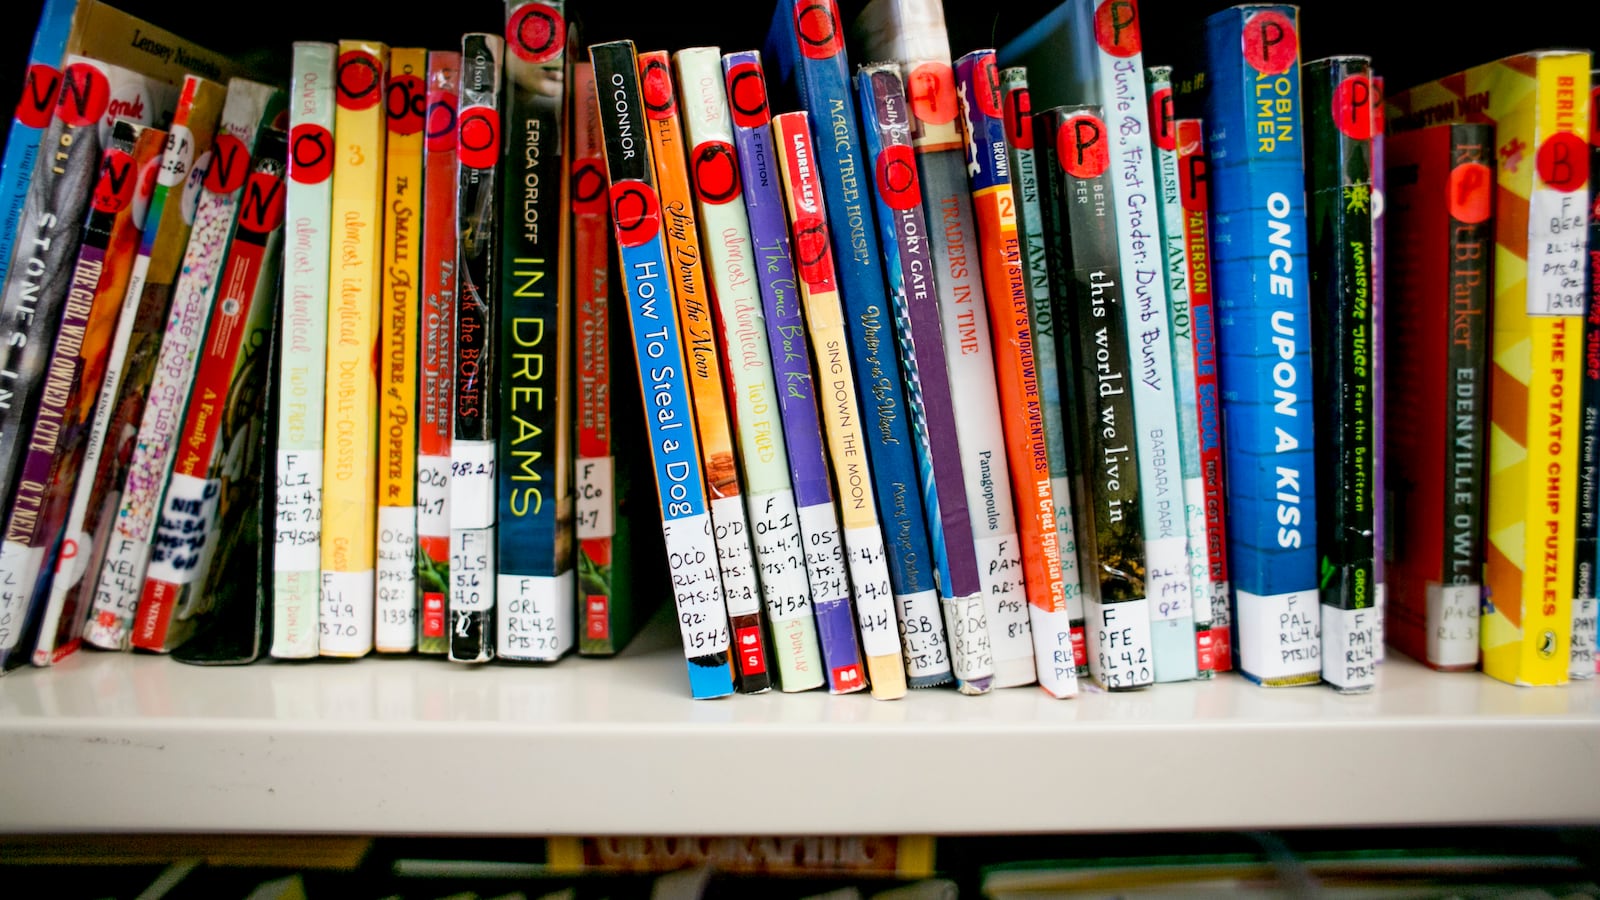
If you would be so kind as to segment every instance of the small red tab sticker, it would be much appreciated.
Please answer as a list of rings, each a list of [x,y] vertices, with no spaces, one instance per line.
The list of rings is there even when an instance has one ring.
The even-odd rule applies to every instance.
[[[27,71],[22,94],[15,111],[15,120],[24,126],[39,129],[47,128],[57,102],[62,79],[62,73],[50,65],[34,64]]]
[[[747,61],[729,69],[726,76],[727,91],[734,124],[742,128],[754,128],[763,127],[769,123],[770,117],[763,75],[758,65]]]
[[[1492,173],[1488,166],[1482,163],[1471,162],[1458,165],[1451,169],[1449,180],[1449,210],[1452,218],[1468,224],[1478,224],[1488,219],[1495,187]]]
[[[1022,150],[1031,150],[1033,145],[1031,98],[1028,88],[1014,88],[1006,94],[1004,102],[1004,116],[1008,141],[1015,147]]]
[[[705,203],[715,205],[725,204],[739,197],[741,188],[737,160],[733,146],[723,141],[706,141],[695,147],[691,159],[691,175],[698,198]]]
[[[1562,192],[1571,192],[1586,186],[1588,179],[1589,154],[1582,138],[1572,132],[1559,132],[1548,136],[1538,149],[1536,164],[1540,179],[1549,187]]]
[[[210,163],[205,170],[204,188],[214,194],[229,194],[242,188],[249,174],[250,158],[248,150],[240,139],[233,134],[223,133],[216,136],[210,156]]]
[[[103,159],[99,175],[91,199],[93,209],[101,213],[114,214],[126,208],[132,199],[137,180],[132,155],[124,150],[114,149],[107,151]]]
[[[68,65],[63,73],[58,95],[57,116],[68,126],[81,127],[97,123],[106,112],[111,101],[111,91],[109,81],[104,72],[92,64],[79,62]]]
[[[655,192],[648,184],[638,180],[631,179],[613,184],[609,191],[613,220],[619,244],[625,247],[640,246],[656,237],[660,228],[660,214],[659,201]]]
[[[921,121],[933,125],[942,125],[953,122],[959,110],[951,66],[936,62],[927,62],[916,67],[906,78],[906,86],[913,114]]]
[[[566,30],[562,15],[552,7],[542,3],[529,3],[516,9],[507,23],[505,39],[508,47],[521,59],[531,63],[540,64],[553,60],[563,52],[565,46]]]
[[[1293,22],[1282,13],[1275,10],[1257,12],[1246,20],[1242,33],[1242,52],[1246,63],[1259,72],[1266,74],[1282,74],[1288,71],[1297,59],[1299,54],[1298,37]]]
[[[596,157],[584,157],[575,161],[571,176],[571,185],[573,212],[580,214],[604,214],[606,210],[607,180],[602,160]]]
[[[1150,113],[1152,132],[1152,142],[1159,150],[1172,151],[1176,148],[1176,140],[1173,95],[1170,87],[1166,87],[1154,92],[1150,98]]]
[[[1071,629],[1071,643],[1075,665],[1081,667],[1087,665],[1086,630],[1083,626],[1076,626]]]
[[[386,112],[389,133],[400,135],[412,135],[422,130],[427,109],[427,94],[423,79],[413,74],[393,75],[386,88]]]
[[[422,636],[428,638],[445,638],[445,598],[442,593],[434,592],[424,592],[423,597]]]
[[[800,51],[809,59],[827,59],[836,55],[843,49],[843,38],[838,13],[834,0],[801,0],[795,7],[794,16],[795,30]]]
[[[610,633],[609,628],[608,598],[603,595],[591,595],[586,599],[585,610],[585,633],[587,638],[593,640],[603,640],[608,639]]]
[[[642,102],[648,118],[655,120],[663,120],[673,116],[676,106],[672,81],[665,53],[651,53],[640,57],[639,65]]]
[[[457,147],[457,99],[454,93],[447,91],[431,91],[428,96],[428,105],[425,117],[425,137],[427,150],[436,153],[454,151]]]
[[[289,175],[294,182],[302,184],[318,184],[331,177],[333,166],[333,150],[332,135],[324,126],[314,123],[301,123],[293,127],[289,142]]]
[[[858,689],[865,683],[859,665],[850,665],[832,669],[831,674],[832,691],[837,692],[844,692]]]
[[[1354,140],[1370,140],[1373,133],[1375,96],[1369,75],[1355,74],[1344,78],[1335,89],[1332,101],[1332,112],[1334,123],[1341,133]]]
[[[471,168],[486,169],[494,166],[499,156],[499,132],[500,124],[498,111],[492,107],[474,106],[461,113],[459,120],[457,144],[460,163]]]
[[[878,156],[875,166],[875,179],[880,199],[891,209],[903,211],[912,208],[921,201],[920,186],[914,151],[907,145],[894,145],[885,148]]]
[[[354,111],[370,109],[377,104],[383,91],[383,68],[376,56],[366,51],[352,50],[340,55],[336,68],[336,101],[340,107]]]
[[[1136,0],[1103,0],[1097,8],[1094,17],[1094,27],[1096,42],[1103,51],[1115,57],[1126,58],[1141,52],[1142,46],[1139,24],[1139,15]]]
[[[735,647],[740,663],[741,673],[746,676],[760,675],[767,671],[765,656],[762,649],[758,625],[735,629],[734,637]]]
[[[1080,179],[1096,178],[1105,172],[1109,164],[1109,150],[1104,122],[1091,114],[1078,114],[1070,117],[1058,127],[1056,138],[1056,146],[1061,168],[1069,174]]]

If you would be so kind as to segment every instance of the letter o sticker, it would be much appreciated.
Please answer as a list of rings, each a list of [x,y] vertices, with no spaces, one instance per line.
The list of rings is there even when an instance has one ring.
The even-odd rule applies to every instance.
[[[548,62],[561,54],[565,47],[566,29],[561,14],[552,7],[542,3],[529,3],[517,9],[507,24],[505,37],[507,46],[521,59],[536,64]]]
[[[332,135],[324,126],[314,123],[300,123],[294,127],[290,135],[288,160],[290,177],[294,182],[302,184],[319,184],[331,176],[333,168],[333,148]]]
[[[770,120],[764,79],[758,65],[752,62],[744,62],[730,68],[726,76],[728,97],[734,125],[744,128],[756,128],[765,126]]]
[[[600,159],[595,157],[586,157],[577,160],[573,166],[571,178],[573,212],[581,214],[605,214],[607,179]]]
[[[458,131],[458,157],[461,164],[476,169],[486,169],[494,166],[498,158],[500,148],[498,111],[489,107],[475,106],[468,109],[460,115]]]
[[[740,196],[740,178],[734,149],[730,144],[720,141],[705,141],[695,148],[692,158],[692,176],[697,195],[705,203],[716,205],[728,203]]]
[[[383,73],[382,66],[374,55],[365,51],[356,50],[341,54],[337,62],[335,76],[336,99],[339,106],[349,110],[358,111],[369,109],[378,103],[383,90]]]
[[[875,166],[875,179],[880,199],[893,210],[903,210],[912,209],[921,199],[919,179],[913,149],[905,145],[894,145],[885,148],[878,156]]]
[[[612,185],[609,191],[613,218],[618,241],[623,247],[637,247],[655,238],[660,228],[660,215],[659,202],[654,190],[642,181],[630,179]]]
[[[806,57],[813,59],[827,59],[839,53],[843,45],[843,40],[835,3],[831,0],[802,0],[795,6],[794,23],[799,48]]]

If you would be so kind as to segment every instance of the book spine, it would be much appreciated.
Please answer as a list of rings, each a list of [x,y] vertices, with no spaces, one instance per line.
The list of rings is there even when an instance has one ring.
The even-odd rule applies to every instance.
[[[1079,565],[1065,422],[1062,400],[1056,332],[1060,327],[1053,306],[1041,206],[1041,181],[1036,162],[1032,130],[1032,102],[1025,68],[1002,69],[1000,76],[1013,195],[1024,257],[1029,315],[1034,340],[1033,346],[1039,377],[1046,457],[1049,470],[1066,608],[1070,623],[1070,643],[1077,676],[1088,677],[1081,576]]]
[[[921,491],[940,587],[939,607],[932,610],[901,609],[902,640],[915,688],[918,671],[953,672],[962,693],[980,693],[991,689],[993,666],[971,520],[966,498],[951,387],[937,307],[925,215],[910,136],[908,103],[897,64],[863,65],[857,77],[865,151],[874,172],[876,210],[895,318],[896,336],[916,448]]]
[[[494,528],[497,510],[495,420],[487,385],[495,384],[496,266],[498,175],[501,147],[501,83],[503,40],[495,34],[471,33],[463,36],[458,104],[457,287],[454,333],[455,356],[453,425],[451,449],[449,660],[463,662],[486,662],[494,657],[493,633],[497,566]]]
[[[563,2],[507,2],[504,119],[501,240],[497,308],[497,384],[498,460],[496,656],[514,660],[554,661],[573,649],[576,641],[576,587],[574,574],[573,407],[573,309],[572,222],[567,202],[569,39]]]
[[[420,281],[420,232],[422,227],[424,124],[427,109],[426,50],[398,47],[390,52],[389,73],[384,90],[385,146],[382,263],[380,290],[378,369],[379,408],[374,647],[380,652],[410,652],[416,648],[418,606],[416,566],[417,539],[418,353],[421,322],[418,289]]]
[[[331,220],[336,225],[331,241],[328,298],[328,335],[324,420],[325,440],[321,550],[322,583],[319,616],[319,654],[324,656],[361,657],[371,651],[374,642],[377,491],[377,429],[380,398],[375,359],[378,353],[385,152],[385,94],[388,48],[380,43],[341,40],[335,72],[335,136],[343,151],[336,157],[332,182]]]
[[[97,576],[90,628],[84,637],[103,649],[126,649],[150,557],[155,531],[202,345],[227,258],[241,194],[250,171],[251,156],[259,131],[283,109],[284,96],[276,89],[238,79],[230,86],[208,166],[204,169],[191,232],[165,322],[165,328],[127,470],[119,506],[111,522],[113,529]]]
[[[1204,523],[1204,549],[1210,594],[1202,603],[1210,606],[1209,622],[1200,640],[1200,648],[1209,648],[1213,672],[1232,669],[1232,632],[1228,575],[1225,467],[1221,419],[1222,399],[1218,376],[1216,304],[1213,295],[1213,259],[1210,240],[1210,214],[1209,160],[1204,143],[1203,124],[1199,119],[1181,119],[1176,122],[1179,185],[1182,208],[1182,234],[1186,282],[1188,287],[1198,449]],[[1197,623],[1203,617],[1197,605]]]
[[[1307,64],[1304,75],[1308,213],[1311,249],[1312,333],[1319,350],[1313,357],[1313,391],[1317,396],[1316,489],[1322,500],[1318,519],[1323,679],[1345,694],[1370,690],[1376,682],[1374,621],[1375,617],[1373,436],[1371,203],[1370,156],[1372,88],[1367,57],[1334,57]]]
[[[59,498],[58,476],[77,473],[75,465],[58,472],[56,460],[69,461],[81,430],[76,419],[84,397],[93,395],[99,385],[85,386],[81,380],[89,376],[85,358],[92,341],[88,333],[95,320],[105,320],[107,312],[97,287],[105,268],[117,210],[129,207],[138,173],[133,155],[136,125],[120,120],[114,127],[102,156],[92,194],[93,198],[59,321],[55,325],[43,373],[45,388],[31,422],[23,428],[24,449],[13,500],[5,515],[4,541],[0,551],[0,672],[27,661],[42,611],[36,587],[48,553],[54,546],[65,508]]]
[[[1035,115],[1034,130],[1049,137],[1036,142],[1046,186],[1042,199],[1051,281],[1075,287],[1059,308],[1062,395],[1081,404],[1082,412],[1070,433],[1069,465],[1075,470],[1075,507],[1085,512],[1085,528],[1079,536],[1079,557],[1088,574],[1085,592],[1087,653],[1092,678],[1107,690],[1142,688],[1155,682],[1151,617],[1145,579],[1146,565],[1141,497],[1141,472],[1136,464],[1135,405],[1129,382],[1134,378],[1127,321],[1118,308],[1128,302],[1119,276],[1109,129],[1098,107],[1060,107]]]
[[[595,44],[588,48],[598,89],[613,227],[619,251],[652,456],[654,461],[663,532],[672,572],[673,595],[687,663],[691,695],[698,700],[728,695],[734,691],[733,668],[729,659],[729,629],[690,398],[684,347],[670,298],[666,250],[661,231],[661,205],[653,185],[654,169],[648,141],[633,130],[643,111],[636,56],[632,41]]]
[[[875,501],[887,558],[891,589],[899,608],[931,609],[938,595],[923,505],[911,501],[919,492],[916,458],[893,337],[892,311],[885,293],[883,260],[868,186],[872,180],[860,140],[842,24],[835,0],[793,0],[776,5],[774,16],[784,36],[774,42],[780,67],[791,69],[800,107],[829,139],[815,144],[823,162],[817,168],[830,225],[839,291],[845,312],[858,396],[865,419],[862,430],[867,442],[866,458],[877,492]],[[872,564],[856,550],[850,550],[852,575],[864,575],[856,566]],[[846,544],[853,543],[847,527]]]
[[[842,303],[839,297],[828,224],[807,113],[795,112],[772,117],[773,141],[783,162],[779,172],[789,216],[794,257],[808,331],[824,377],[823,416],[838,495],[854,598],[874,697],[891,700],[904,695],[905,685],[881,535],[874,505],[871,471],[864,458],[865,447]],[[853,631],[846,656],[832,656],[826,639],[823,648],[834,693],[863,688]]]
[[[330,43],[295,43],[290,102],[290,128],[285,218],[293,232],[285,250],[283,335],[281,348],[273,558],[273,630],[271,654],[280,658],[303,659],[318,656],[322,520],[323,434],[330,276],[332,175],[337,151],[334,133],[334,70],[337,48]]]
[[[1600,128],[1592,120],[1600,106],[1600,70],[1591,71],[1590,130],[1588,253],[1587,265],[1588,313],[1585,334],[1585,386],[1592,384],[1600,395],[1600,177],[1595,174],[1600,168]],[[1589,678],[1600,674],[1600,600],[1596,604],[1588,607],[1585,624],[1597,637],[1586,650],[1594,659]],[[1595,597],[1600,598],[1600,508],[1593,510],[1596,518],[1595,558],[1590,560],[1594,575],[1591,585],[1595,588]],[[1600,396],[1598,395],[1592,412],[1596,421],[1595,441],[1597,457],[1593,463],[1600,472]],[[1593,486],[1597,494],[1596,505],[1600,507],[1600,475],[1596,475],[1598,482]],[[1575,612],[1574,629],[1578,631],[1579,621]],[[1574,645],[1573,655],[1578,656],[1581,651]]]
[[[1060,549],[1045,438],[1039,376],[1003,121],[1003,102],[993,50],[979,50],[962,56],[955,67],[967,152],[968,172],[979,243],[1005,433],[1008,466],[996,466],[997,476],[1011,487],[1018,508],[1023,572],[1036,664],[1041,685],[1053,696],[1066,697],[1077,693],[1076,661],[1071,658],[1071,626],[1061,574]]]
[[[1202,476],[1199,415],[1194,346],[1194,325],[1185,252],[1184,223],[1178,168],[1177,138],[1171,67],[1155,66],[1146,69],[1146,85],[1148,90],[1151,152],[1157,177],[1160,230],[1168,299],[1168,324],[1174,371],[1174,388],[1180,429],[1178,437],[1191,605],[1196,625],[1195,638],[1197,677],[1212,678],[1216,667],[1216,649],[1211,639],[1212,591],[1207,546],[1204,480]]]
[[[1585,260],[1585,315],[1583,333],[1582,405],[1574,536],[1573,630],[1569,676],[1575,680],[1593,679],[1596,675],[1597,577],[1597,550],[1600,546],[1600,303],[1600,294],[1594,291],[1593,255],[1597,247],[1595,236],[1600,213],[1591,196],[1588,209],[1589,259]],[[1600,145],[1591,144],[1591,157],[1600,152]],[[1591,171],[1591,195],[1595,179]]]
[[[756,258],[744,205],[726,91],[717,48],[694,48],[676,53],[674,58],[685,118],[691,173],[702,231],[706,237],[720,347],[729,367],[739,452],[764,607],[770,619],[776,610],[810,604],[797,508],[787,466],[788,448],[781,425],[777,387],[756,271]],[[816,686],[820,664],[814,623],[804,622],[809,627],[775,626],[772,654],[780,685]],[[736,627],[736,643],[745,647]]]
[[[1386,485],[1386,338],[1387,332],[1386,273],[1386,120],[1384,114],[1384,78],[1374,75],[1372,79],[1373,90],[1371,155],[1373,235],[1372,239],[1371,270],[1375,274],[1371,283],[1371,308],[1374,433],[1373,481],[1375,486],[1374,519],[1375,633],[1374,646],[1376,662],[1382,663],[1385,657],[1386,639],[1388,504]]]
[[[418,525],[417,581],[420,603],[417,637],[418,651],[432,656],[448,651],[447,615],[450,586],[450,506],[451,440],[454,421],[454,320],[456,307],[457,193],[457,104],[460,63],[459,52],[429,52],[425,133],[421,278],[422,324],[420,343],[417,485]]]
[[[176,84],[192,73],[218,83],[225,83],[237,77],[253,78],[260,74],[254,66],[243,65],[236,59],[206,48],[100,0],[78,0],[78,8],[66,49],[66,53],[80,55],[133,71],[155,81]]]
[[[61,63],[78,0],[45,0],[30,52],[22,90],[12,121],[3,156],[0,160],[0,256],[0,285],[5,284],[31,182],[34,176],[41,139],[52,119],[62,81]]]
[[[195,614],[208,603],[201,593],[217,542],[219,517],[226,502],[221,469],[230,446],[220,438],[226,425],[231,431],[257,413],[234,405],[246,392],[238,383],[247,359],[256,353],[262,327],[269,327],[277,283],[277,260],[283,220],[286,135],[280,130],[264,130],[254,149],[250,172],[240,194],[234,234],[196,364],[183,426],[178,433],[168,485],[164,492],[131,641],[136,648],[167,653],[193,634]]]
[[[581,624],[577,648],[582,655],[608,655],[616,652],[621,642],[613,627],[619,596],[613,586],[631,575],[617,545],[618,502],[613,414],[620,407],[613,401],[612,322],[608,307],[612,285],[609,258],[608,218],[605,200],[606,177],[596,88],[591,63],[577,62],[572,83],[572,151],[567,179],[574,233],[573,275],[576,365],[576,480],[577,594]]]
[[[1282,5],[1228,9],[1206,19],[1206,120],[1210,133],[1214,279],[1220,383],[1226,386],[1223,403],[1230,517],[1228,556],[1233,583],[1236,663],[1246,676],[1269,687],[1309,684],[1320,680],[1320,622],[1317,610],[1317,536],[1308,279],[1296,8]]]
[[[832,681],[822,666],[828,643],[853,633],[846,582],[844,552],[819,418],[813,366],[791,254],[778,170],[780,161],[772,140],[769,109],[759,54],[747,51],[725,55],[723,65],[744,200],[753,246],[755,268],[778,395],[790,480],[794,491],[807,591],[786,591],[779,602],[769,602],[767,611],[776,647],[799,647],[796,678],[781,682],[784,692],[807,690]]]
[[[771,688],[771,675],[760,620],[761,600],[729,420],[727,402],[697,224],[690,194],[681,127],[669,58],[663,51],[639,55],[641,89],[657,180],[674,296],[689,366],[689,381],[719,558],[721,581],[734,640],[737,684],[742,693],[759,693]]]

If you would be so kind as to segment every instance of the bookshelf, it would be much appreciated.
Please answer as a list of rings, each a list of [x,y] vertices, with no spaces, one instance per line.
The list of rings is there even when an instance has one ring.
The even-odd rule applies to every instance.
[[[461,667],[418,658],[194,669],[155,657],[82,653],[56,669],[19,671],[0,679],[0,832],[186,831],[263,833],[314,830],[357,834],[946,833],[1202,831],[1261,828],[1593,823],[1600,820],[1600,687],[1591,682],[1560,689],[1517,689],[1474,674],[1440,676],[1394,654],[1372,695],[1343,698],[1322,687],[1267,692],[1236,677],[1058,702],[1031,688],[968,699],[942,689],[883,704],[864,696],[772,695],[696,703],[687,699],[675,628],[660,619],[618,661],[569,660],[552,667]],[[1545,20],[1513,16],[1442,54],[1415,54],[1416,37],[1435,30],[1429,4],[1305,0],[1306,59],[1339,51],[1372,52],[1395,86],[1566,37]],[[437,20],[397,21],[378,0],[335,0],[313,18],[272,15],[241,28],[237,20],[188,16],[209,4],[179,0],[122,0],[121,5],[225,51],[246,55],[303,38],[373,35],[398,44],[440,42]],[[633,36],[644,49],[716,43],[728,50],[762,44],[768,4],[664,18],[654,3],[592,1],[587,17],[593,39]],[[986,4],[947,0],[954,50],[1000,42],[1054,4],[1048,0],[1015,0],[997,14]],[[1170,0],[1146,0],[1146,60],[1194,68],[1200,11]],[[498,3],[482,2],[463,10],[442,32],[496,28]],[[735,764],[776,776],[774,787],[734,785]],[[1523,760],[1521,777],[1490,781],[1484,771]],[[13,30],[0,58],[19,59],[28,34]],[[956,762],[974,773],[967,785],[950,781]],[[37,0],[15,14],[31,20]],[[1083,777],[1089,759],[1103,774]],[[847,19],[861,3],[843,2]]]

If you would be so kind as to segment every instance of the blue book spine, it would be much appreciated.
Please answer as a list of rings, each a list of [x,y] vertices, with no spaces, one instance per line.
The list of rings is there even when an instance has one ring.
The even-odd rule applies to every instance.
[[[848,329],[859,400],[862,408],[876,502],[888,552],[891,583],[897,609],[936,594],[934,566],[922,504],[906,501],[920,496],[915,453],[896,355],[892,320],[868,183],[871,176],[859,137],[840,18],[834,0],[788,0],[778,3],[768,41],[769,60],[791,79],[802,108],[809,113],[818,136],[819,170]]]
[[[1297,8],[1288,5],[1236,6],[1208,17],[1205,27],[1206,81],[1204,116],[1210,130],[1215,294],[1228,478],[1229,550],[1236,629],[1235,660],[1245,676],[1270,686],[1316,683],[1321,676],[1309,294]]]
[[[35,166],[40,139],[55,110],[55,102],[61,82],[60,68],[78,0],[46,0],[35,35],[23,87],[0,166],[0,205],[5,219],[0,225],[0,285],[5,282],[23,209]]]

